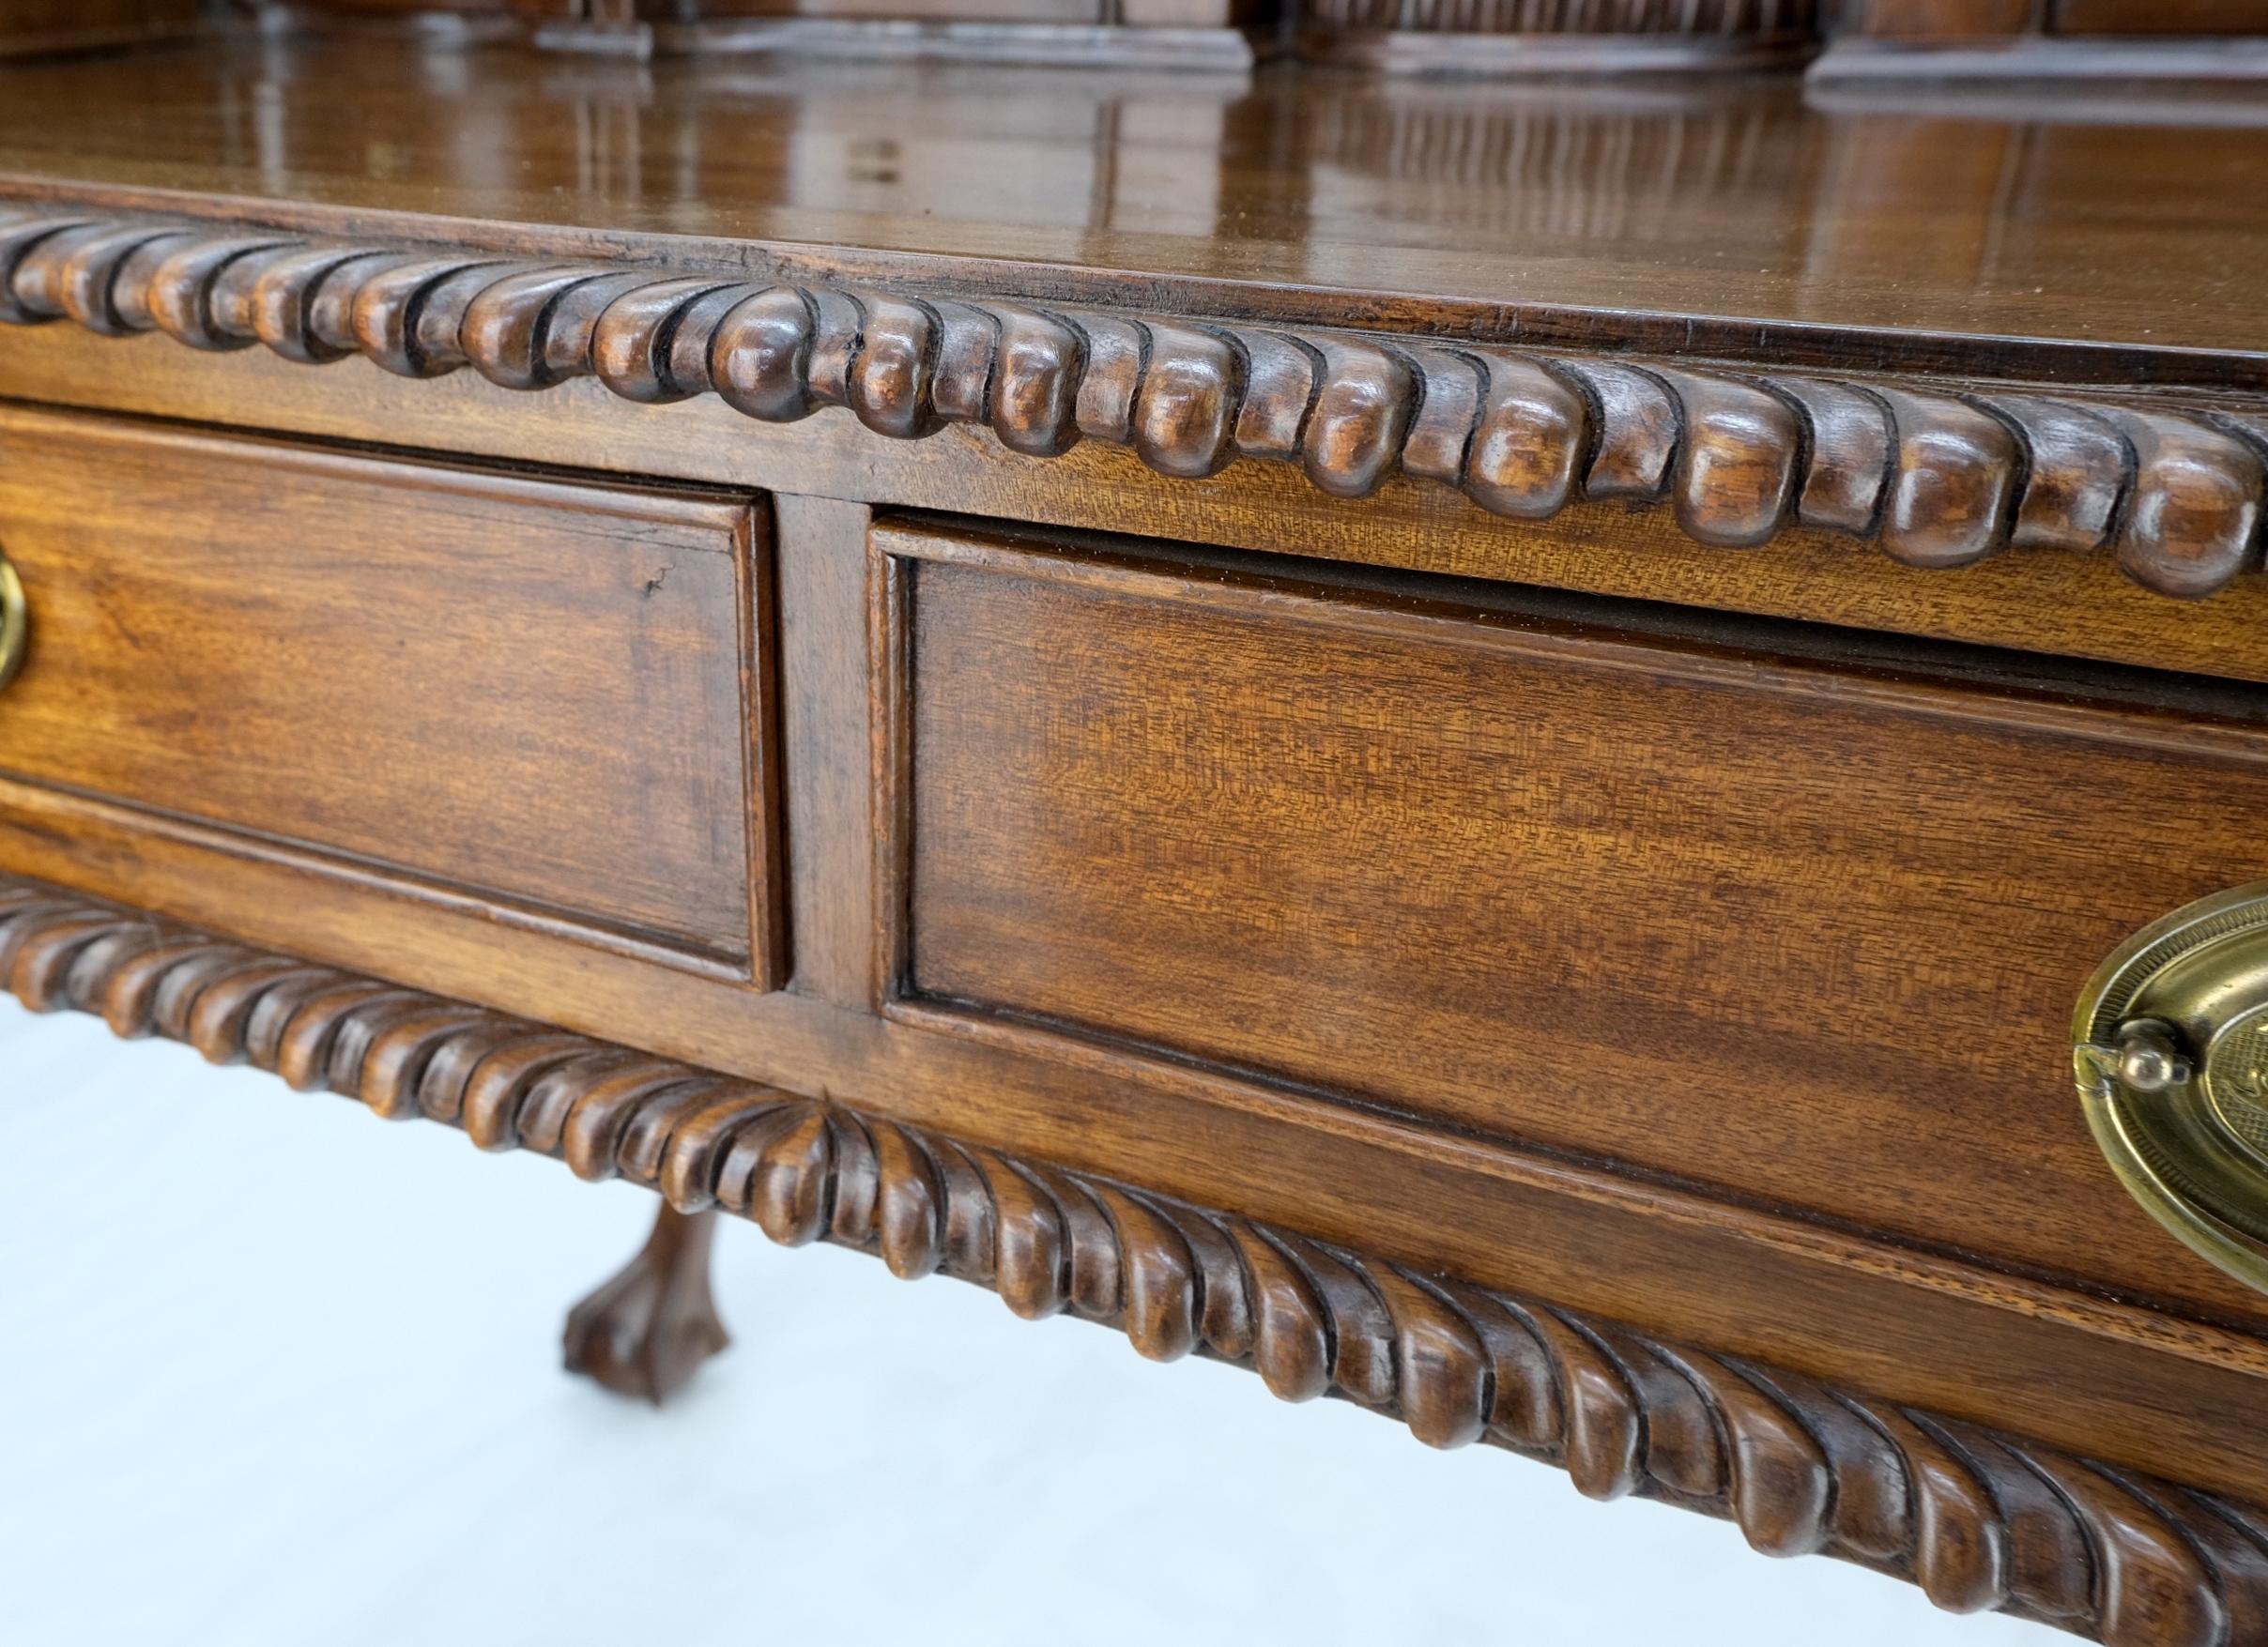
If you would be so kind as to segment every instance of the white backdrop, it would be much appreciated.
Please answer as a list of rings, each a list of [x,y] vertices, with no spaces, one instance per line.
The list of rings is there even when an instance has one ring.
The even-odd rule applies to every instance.
[[[926,1647],[1486,1643],[1762,1647],[2040,1647],[2067,1638],[2005,1619],[1939,1615],[1911,1588],[1824,1560],[1766,1561],[1730,1526],[1645,1502],[1590,1503],[1556,1471],[1479,1447],[1435,1455],[1393,1424],[1336,1403],[1278,1404],[1250,1374],[1196,1362],[1158,1368],[1091,1324],[1019,1322],[989,1294],[945,1279],[907,1286],[868,1258],[820,1247],[786,1253],[738,1223],[720,1234],[716,1293],[737,1343],[666,1411],[617,1400],[557,1369],[561,1314],[642,1240],[651,1197],[618,1184],[596,1188],[535,1157],[483,1158],[446,1128],[382,1123],[348,1101],[292,1094],[268,1076],[211,1069],[182,1046],[115,1043],[89,1017],[36,1018],[0,999],[0,1640],[24,1647],[394,1647],[919,1640]]]

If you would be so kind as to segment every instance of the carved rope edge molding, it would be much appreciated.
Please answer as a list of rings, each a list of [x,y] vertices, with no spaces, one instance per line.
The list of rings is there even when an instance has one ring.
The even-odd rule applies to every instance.
[[[995,1289],[1019,1317],[1069,1313],[1123,1329],[1142,1354],[1167,1361],[1193,1351],[1252,1367],[1280,1397],[1335,1395],[1402,1419],[1419,1439],[1442,1448],[1479,1441],[1559,1464],[1593,1498],[1640,1493],[1731,1517],[1756,1548],[1777,1555],[1827,1552],[1916,1582],[1951,1610],[2006,1609],[2123,1647],[2234,1647],[2268,1639],[2268,1516],[2245,1505],[1737,1359],[1661,1342],[1621,1325],[1407,1268],[1141,1190],[375,980],[259,951],[44,884],[0,874],[0,981],[30,1009],[95,1012],[124,1037],[156,1033],[280,1074],[295,1088],[352,1094],[385,1118],[429,1118],[460,1127],[483,1150],[536,1150],[594,1182],[618,1176],[658,1190],[681,1211],[723,1208],[789,1245],[821,1239],[879,1255],[902,1278],[942,1273]]]
[[[23,324],[68,317],[103,335],[160,330],[201,350],[265,344],[290,360],[318,364],[359,353],[391,373],[424,378],[469,366],[498,386],[529,390],[590,374],[626,400],[656,404],[713,392],[748,417],[782,423],[839,404],[881,436],[916,439],[952,422],[987,425],[1013,451],[1057,456],[1083,438],[1126,446],[1162,475],[1199,480],[1241,457],[1297,463],[1326,494],[1360,498],[1396,471],[1453,486],[1487,511],[1514,519],[1545,519],[1581,499],[1669,504],[1692,539],[1724,548],[1762,545],[1791,523],[1876,541],[1893,558],[1914,567],[1962,567],[2010,546],[2109,551],[2136,582],[2177,598],[2210,595],[2259,562],[2268,461],[2268,416],[1770,374],[1747,375],[1602,358],[1532,354],[1381,336],[783,284],[628,267],[532,262],[456,250],[337,242],[224,226],[0,212],[0,321]]]

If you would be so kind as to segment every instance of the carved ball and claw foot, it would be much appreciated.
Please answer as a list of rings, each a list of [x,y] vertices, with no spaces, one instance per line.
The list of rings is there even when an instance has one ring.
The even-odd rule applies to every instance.
[[[683,1387],[705,1361],[728,1346],[730,1340],[714,1308],[710,1281],[710,1258],[716,1218],[713,1210],[686,1215],[665,1204],[643,1248],[623,1269],[576,1304],[569,1315],[562,1336],[566,1369],[588,1376],[611,1391],[660,1405]]]

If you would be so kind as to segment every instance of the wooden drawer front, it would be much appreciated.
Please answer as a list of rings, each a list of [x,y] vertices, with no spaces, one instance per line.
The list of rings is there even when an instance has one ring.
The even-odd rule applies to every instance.
[[[884,532],[903,633],[905,990],[1017,1035],[1049,1026],[1355,1099],[2027,1269],[2260,1322],[2255,1298],[2185,1252],[2126,1199],[2090,1140],[2071,1082],[2068,1023],[2081,981],[2128,931],[2205,892],[2268,874],[2268,737],[2161,680],[2128,678],[2085,704],[1962,679],[1983,653],[1862,672],[1827,663],[1191,569],[1185,572],[906,528]]]
[[[32,611],[32,650],[21,677],[0,698],[0,766],[10,774],[227,828],[251,844],[309,849],[397,878],[740,969],[766,970],[766,831],[753,818],[761,669],[743,669],[743,633],[756,633],[756,517],[745,499],[479,472],[11,411],[0,412],[0,546],[20,570]]]

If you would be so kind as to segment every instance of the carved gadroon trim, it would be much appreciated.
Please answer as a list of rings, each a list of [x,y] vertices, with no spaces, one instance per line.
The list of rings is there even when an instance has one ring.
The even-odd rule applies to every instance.
[[[729,275],[528,261],[449,249],[329,242],[233,227],[0,213],[0,322],[70,319],[105,335],[161,330],[201,350],[264,344],[289,359],[315,364],[359,354],[406,377],[432,377],[467,366],[505,388],[534,390],[586,374],[636,403],[667,402],[713,392],[748,417],[781,423],[843,405],[879,435],[916,439],[953,422],[987,426],[1013,451],[1053,457],[1084,438],[1130,447],[1157,473],[1201,480],[1240,457],[1295,463],[1326,494],[1361,498],[1396,472],[1452,486],[1487,511],[1516,520],[1544,519],[1583,499],[1666,505],[1694,541],[1725,548],[1760,545],[1792,524],[1848,534],[1913,567],[1961,567],[2014,546],[2107,551],[2141,585],[2179,598],[2212,594],[2260,560],[2268,416],[1898,382],[1749,374],[1630,358],[1536,354],[1351,331],[1285,328],[990,300],[754,282]]]
[[[619,1177],[655,1188],[682,1212],[722,1208],[791,1246],[820,1239],[879,1255],[902,1278],[942,1273],[991,1288],[1026,1319],[1067,1313],[1121,1328],[1142,1355],[1168,1361],[1193,1351],[1250,1367],[1287,1400],[1331,1395],[1402,1419],[1420,1440],[1443,1448],[1479,1441],[1558,1464],[1593,1498],[1641,1494],[1730,1517],[1766,1553],[1830,1553],[1916,1582],[1951,1610],[2005,1609],[2123,1647],[2232,1647],[2268,1639],[2268,1516],[2241,1504],[1738,1359],[1662,1342],[1619,1324],[1401,1265],[1098,1178],[400,986],[256,950],[38,882],[0,875],[0,981],[31,1009],[99,1013],[119,1035],[159,1034],[280,1074],[294,1088],[352,1094],[384,1118],[429,1118],[459,1127],[483,1150],[533,1149],[593,1182]]]

